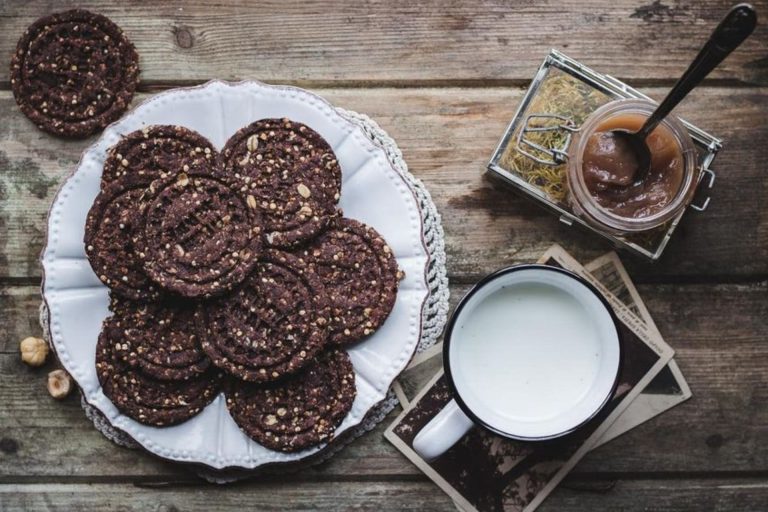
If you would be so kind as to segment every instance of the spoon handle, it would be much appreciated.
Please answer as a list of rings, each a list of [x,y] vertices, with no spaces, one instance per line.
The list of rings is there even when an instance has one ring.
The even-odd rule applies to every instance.
[[[679,102],[752,33],[756,25],[757,16],[755,11],[751,5],[744,3],[735,6],[731,9],[713,32],[709,39],[686,71],[661,103],[646,121],[637,134],[644,138],[653,131],[661,120],[669,114]]]

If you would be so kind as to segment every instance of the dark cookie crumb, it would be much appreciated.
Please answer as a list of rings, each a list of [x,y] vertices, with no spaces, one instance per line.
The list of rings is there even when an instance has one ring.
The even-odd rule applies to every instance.
[[[302,260],[292,255],[274,250],[268,250],[245,283],[232,294],[211,302],[201,307],[204,333],[202,346],[215,365],[244,380],[255,382],[272,381],[297,371],[308,364],[325,345],[327,338],[327,315],[326,298],[322,285]]]
[[[337,205],[341,190],[341,169],[330,145],[315,131],[303,124],[287,119],[262,119],[240,130],[230,138],[221,153],[224,171],[240,180],[240,187],[254,198],[255,205],[262,211],[265,224],[265,236],[268,244],[280,248],[292,247],[314,237],[327,226],[330,219],[338,215]]]
[[[359,340],[371,334],[383,324],[394,306],[399,282],[402,276],[393,253],[382,237],[371,227],[351,219],[335,219],[331,227],[298,253],[309,263],[325,286],[331,311],[330,334],[331,341],[338,344],[348,344]]]
[[[227,405],[231,415],[242,431],[257,442],[268,448],[285,452],[294,452],[331,440],[336,430],[352,407],[356,394],[355,375],[350,359],[344,350],[335,349],[325,353],[301,373],[273,384],[257,385],[239,381],[231,383],[225,392]]]
[[[104,16],[79,9],[75,9],[46,16],[35,21],[24,33],[19,41],[11,62],[11,84],[16,101],[23,113],[42,130],[55,135],[72,138],[83,138],[95,133],[120,117],[128,108],[139,81],[138,56],[133,45],[118,26]]]

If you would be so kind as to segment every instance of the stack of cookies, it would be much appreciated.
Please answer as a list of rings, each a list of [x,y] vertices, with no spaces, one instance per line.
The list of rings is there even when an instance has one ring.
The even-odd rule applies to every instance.
[[[401,275],[390,247],[373,228],[342,216],[338,206],[341,190],[341,169],[330,145],[310,127],[287,119],[262,119],[236,132],[220,153],[199,133],[179,126],[151,126],[128,135],[110,149],[104,165],[100,191],[88,215],[85,237],[86,254],[97,277],[110,288],[110,316],[104,321],[97,345],[96,368],[104,394],[125,414],[142,423],[159,427],[182,423],[197,414],[223,390],[230,413],[243,432],[270,449],[291,452],[329,441],[352,405],[356,394],[354,370],[344,347],[367,337],[381,326],[393,308]]]

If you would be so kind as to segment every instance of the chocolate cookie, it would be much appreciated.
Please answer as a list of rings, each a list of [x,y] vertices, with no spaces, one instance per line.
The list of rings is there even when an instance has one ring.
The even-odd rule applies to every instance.
[[[229,139],[221,154],[224,169],[227,173],[240,179],[244,190],[251,194],[264,216],[266,240],[273,247],[288,248],[312,238],[326,227],[331,217],[338,215],[336,205],[340,197],[341,183],[341,170],[331,147],[317,132],[302,124],[286,119],[262,119],[242,129]]]
[[[121,412],[141,423],[154,426],[168,426],[183,422],[196,415],[215,398],[220,388],[222,374],[212,369],[196,377],[185,380],[164,381],[148,376],[141,371],[126,364],[117,353],[118,350],[124,351],[127,344],[124,334],[126,327],[119,317],[113,316],[105,320],[97,343],[96,354],[96,363],[97,375],[104,393]]]
[[[138,213],[146,185],[138,182],[125,184],[117,182],[111,184],[99,193],[89,211],[86,222],[84,242],[88,259],[95,273],[104,284],[110,287],[115,294],[129,299],[140,300],[151,300],[159,297],[160,289],[144,274],[142,261],[134,253],[131,239],[139,219]]]
[[[335,349],[324,353],[313,365],[298,374],[279,382],[261,386],[243,382],[233,382],[225,393],[227,405],[231,415],[242,431],[257,442],[270,449],[286,452],[295,452],[332,439],[337,428],[350,410],[356,395],[355,374],[349,357],[344,350]]]
[[[262,244],[261,232],[262,228],[260,212],[253,203],[253,199],[233,188],[220,176],[202,173],[198,174],[194,168],[175,176],[153,182],[142,205],[140,224],[133,239],[136,251],[148,276],[162,288],[188,298],[210,297],[230,290],[244,280],[256,263]]]
[[[245,283],[232,294],[205,305],[203,315],[205,334],[201,345],[215,365],[244,380],[258,382],[270,381],[295,372],[306,365],[324,346],[327,341],[325,295],[321,282],[309,270],[304,262],[295,256],[274,250],[268,250]]]
[[[348,344],[359,340],[372,333],[382,325],[394,306],[399,281],[403,274],[399,270],[393,253],[382,237],[371,227],[351,219],[336,219],[330,228],[299,252],[311,265],[325,287],[331,309],[330,340],[338,344]]]
[[[132,99],[139,80],[138,56],[132,43],[126,38],[121,29],[106,17],[79,8],[39,18],[25,31],[19,41],[11,63],[11,86],[20,110],[42,130],[55,135],[74,138],[83,138],[95,133],[120,117],[126,110]]]
[[[109,149],[102,173],[102,188],[115,180],[137,180],[145,182],[178,174],[180,172],[189,172],[191,168],[196,172],[215,173],[217,168],[217,152],[208,140],[197,132],[180,126],[168,125],[154,125],[130,133]]]
[[[122,300],[112,302],[111,308],[114,313],[115,321],[123,325],[121,349],[115,349],[115,355],[130,366],[140,369],[145,374],[160,380],[186,380],[204,373],[212,364],[200,346],[201,338],[196,320],[197,310],[190,305],[169,300],[149,303]]]

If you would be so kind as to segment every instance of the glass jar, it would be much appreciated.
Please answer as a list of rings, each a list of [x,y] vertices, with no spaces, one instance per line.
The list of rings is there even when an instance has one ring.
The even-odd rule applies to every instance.
[[[666,203],[648,215],[635,217],[623,216],[601,205],[589,189],[583,171],[585,149],[591,136],[613,118],[629,115],[640,116],[645,119],[655,110],[656,105],[650,101],[639,99],[624,99],[610,102],[595,110],[575,133],[567,151],[567,169],[568,199],[575,214],[582,218],[591,225],[619,234],[643,232],[663,225],[676,217],[692,200],[699,180],[699,169],[697,163],[697,152],[688,132],[674,116],[667,116],[655,130],[663,129],[676,146],[676,152],[682,159],[682,176],[678,189]]]

